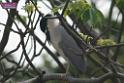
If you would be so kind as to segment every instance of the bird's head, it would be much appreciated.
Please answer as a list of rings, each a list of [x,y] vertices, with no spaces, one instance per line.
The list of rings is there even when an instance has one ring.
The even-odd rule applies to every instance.
[[[48,29],[52,29],[55,28],[60,25],[60,21],[59,21],[58,17],[56,17],[51,14],[48,14],[42,18],[40,22],[40,26],[42,31],[45,33],[46,33]]]
[[[53,16],[50,14],[45,15],[41,20],[40,23],[40,27],[41,31],[45,33],[46,35],[46,41],[47,39],[49,43],[50,41],[50,35],[48,29],[48,25],[47,27],[48,23],[48,17],[49,17]]]
[[[48,18],[52,16],[51,14],[48,14],[46,15],[42,18],[40,22],[40,26],[41,30],[45,33],[47,33],[48,29],[48,25],[47,27],[48,23]]]
[[[46,34],[48,42],[49,40],[50,42],[50,36],[49,31],[57,27],[57,25],[58,27],[60,23],[58,18],[53,16],[52,14],[48,14],[46,15],[41,19],[40,23],[40,27],[42,31]]]

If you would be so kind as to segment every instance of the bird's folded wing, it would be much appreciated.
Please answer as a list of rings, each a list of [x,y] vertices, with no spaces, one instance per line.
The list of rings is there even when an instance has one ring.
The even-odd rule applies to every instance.
[[[73,64],[77,69],[83,73],[85,72],[86,68],[86,62],[85,57],[82,50],[77,44],[75,40],[73,39],[71,35],[67,33],[67,32],[64,28],[63,26],[59,26],[56,30],[56,32],[59,32],[60,37],[60,41],[58,42],[58,46],[61,51],[62,52],[64,52],[62,53],[66,56],[64,57],[68,57],[67,58],[71,64]],[[61,53],[59,54],[61,55]]]

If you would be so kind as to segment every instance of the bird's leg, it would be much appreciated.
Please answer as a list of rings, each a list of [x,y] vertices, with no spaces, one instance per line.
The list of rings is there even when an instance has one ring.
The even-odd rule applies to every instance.
[[[70,74],[69,71],[70,67],[70,63],[67,63],[65,75],[69,75]],[[68,82],[63,82],[66,83]]]
[[[66,67],[66,71],[65,75],[70,75],[78,77],[79,75],[78,76],[79,73],[74,67],[71,63],[68,62]]]
[[[66,73],[64,74],[68,75],[69,74],[70,64],[71,63],[67,63]]]

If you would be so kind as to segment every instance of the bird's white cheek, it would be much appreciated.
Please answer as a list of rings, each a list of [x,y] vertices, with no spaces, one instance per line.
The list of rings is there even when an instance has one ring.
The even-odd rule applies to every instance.
[[[60,24],[58,19],[49,19],[47,25],[48,23],[47,27],[50,29],[57,28],[59,25]]]

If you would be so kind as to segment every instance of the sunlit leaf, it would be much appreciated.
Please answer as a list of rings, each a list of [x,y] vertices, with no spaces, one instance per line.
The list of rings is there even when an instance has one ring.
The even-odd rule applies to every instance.
[[[31,3],[28,3],[28,5],[27,3],[25,7],[24,5],[24,10],[29,13],[33,12],[35,10],[35,6]]]
[[[80,21],[88,22],[92,25],[96,27],[98,27],[102,25],[104,17],[100,11],[93,7],[84,0],[73,0],[71,4],[70,2],[68,9],[67,8],[67,13],[71,13],[76,14],[74,15],[78,17],[76,18],[82,20]]]
[[[103,46],[108,45],[115,45],[116,43],[114,40],[110,39],[100,39],[98,40],[97,41],[97,45]]]
[[[73,0],[69,5],[68,10],[67,8],[67,13],[73,13],[78,17],[76,18],[80,19],[84,21],[87,21],[89,18],[89,9],[92,7],[84,0]]]
[[[84,35],[83,33],[79,33],[79,34],[82,38],[83,40],[89,43],[90,43],[90,41],[94,38],[88,35]]]

